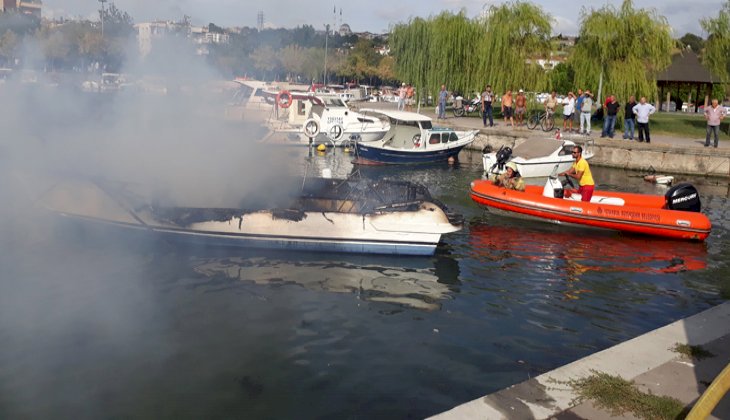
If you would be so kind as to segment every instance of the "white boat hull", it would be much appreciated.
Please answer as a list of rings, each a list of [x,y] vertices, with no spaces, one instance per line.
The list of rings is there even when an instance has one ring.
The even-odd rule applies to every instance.
[[[412,255],[432,255],[443,234],[458,231],[462,226],[450,223],[449,217],[439,205],[425,201],[407,210],[385,210],[366,213],[334,211],[267,210],[249,211],[233,209],[167,208],[155,209],[145,206],[137,210],[114,199],[104,191],[92,184],[56,187],[44,197],[43,202],[48,208],[58,214],[75,220],[159,235],[165,238],[214,246],[230,246],[336,252]]]

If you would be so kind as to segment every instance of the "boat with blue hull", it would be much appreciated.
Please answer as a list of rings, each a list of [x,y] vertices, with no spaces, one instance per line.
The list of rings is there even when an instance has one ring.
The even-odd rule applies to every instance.
[[[390,128],[383,138],[377,141],[359,142],[355,143],[356,158],[354,162],[360,164],[421,164],[447,161],[450,157],[457,158],[460,151],[469,144],[473,142],[478,131],[474,130],[466,131],[456,131],[450,128],[434,127],[431,118],[417,113],[410,112],[364,109],[359,112],[365,115],[370,115],[389,120]]]
[[[42,197],[41,203],[55,213],[88,226],[103,226],[170,240],[204,245],[334,252],[409,255],[433,255],[443,234],[461,230],[464,217],[450,212],[444,205],[431,197],[426,187],[408,182],[356,179],[299,178],[277,185],[269,183],[261,194],[249,194],[240,201],[241,206],[233,208],[209,208],[166,205],[112,185],[80,180],[58,183]]]

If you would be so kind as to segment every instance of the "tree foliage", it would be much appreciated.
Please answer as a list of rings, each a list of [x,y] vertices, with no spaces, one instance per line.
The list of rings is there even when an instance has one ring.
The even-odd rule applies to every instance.
[[[395,71],[398,78],[435,94],[443,83],[451,90],[462,92],[481,91],[488,82],[498,92],[519,87],[530,89],[544,89],[548,83],[545,73],[536,63],[536,58],[546,58],[549,54],[551,27],[551,17],[539,7],[531,3],[516,1],[490,7],[485,19],[468,19],[463,11],[457,14],[446,12],[428,19],[417,18],[395,26],[391,32],[390,45],[395,61]]]
[[[703,56],[703,61],[716,76],[720,77],[723,82],[730,83],[730,0],[726,0],[719,12],[717,17],[713,18],[705,18],[700,21],[702,28],[706,31],[708,35]]]
[[[698,54],[702,52],[704,47],[704,39],[699,36],[691,33],[687,33],[678,40],[684,48],[688,47],[694,52]]]
[[[598,10],[582,11],[579,38],[570,61],[575,71],[575,81],[579,88],[598,89],[600,75],[603,73],[604,92],[617,95],[622,100],[632,95],[656,98],[657,94],[656,75],[670,64],[674,42],[671,36],[671,29],[665,17],[658,15],[654,9],[634,9],[632,0],[624,0],[620,8],[607,5]]]

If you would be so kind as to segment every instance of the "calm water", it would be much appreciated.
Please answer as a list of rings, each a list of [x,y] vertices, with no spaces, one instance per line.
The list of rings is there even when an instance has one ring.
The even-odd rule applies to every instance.
[[[705,245],[581,230],[570,230],[494,216],[475,205],[468,197],[469,182],[481,175],[480,155],[463,153],[459,167],[440,165],[418,168],[366,168],[360,176],[407,179],[427,184],[432,194],[466,216],[467,226],[460,232],[446,236],[434,257],[426,258],[209,250],[135,240],[106,240],[68,226],[38,227],[32,236],[10,229],[3,239],[0,260],[0,418],[236,418],[265,419],[422,418],[518,382],[722,302],[728,291],[728,231],[730,227],[727,184],[706,181],[699,187],[715,230]],[[317,174],[325,166],[342,176],[352,173],[351,159],[340,151],[307,159],[304,149],[281,149],[296,171]],[[663,188],[643,182],[635,173],[595,168],[594,175],[603,188],[662,194]]]

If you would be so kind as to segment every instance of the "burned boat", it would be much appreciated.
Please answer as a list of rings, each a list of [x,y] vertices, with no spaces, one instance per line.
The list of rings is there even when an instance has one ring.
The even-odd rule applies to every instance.
[[[239,206],[234,208],[210,208],[161,205],[157,202],[143,198],[117,186],[82,180],[58,183],[45,194],[41,201],[49,210],[68,218],[161,235],[166,238],[177,239],[215,246],[231,246],[341,252],[416,255],[432,255],[443,234],[458,231],[462,228],[463,217],[450,212],[443,204],[431,197],[425,186],[411,183],[379,180],[375,182],[362,179],[299,178],[298,183],[288,182],[289,192],[274,195],[271,191],[285,192],[286,188],[268,186],[263,195],[250,194],[243,198]]]

